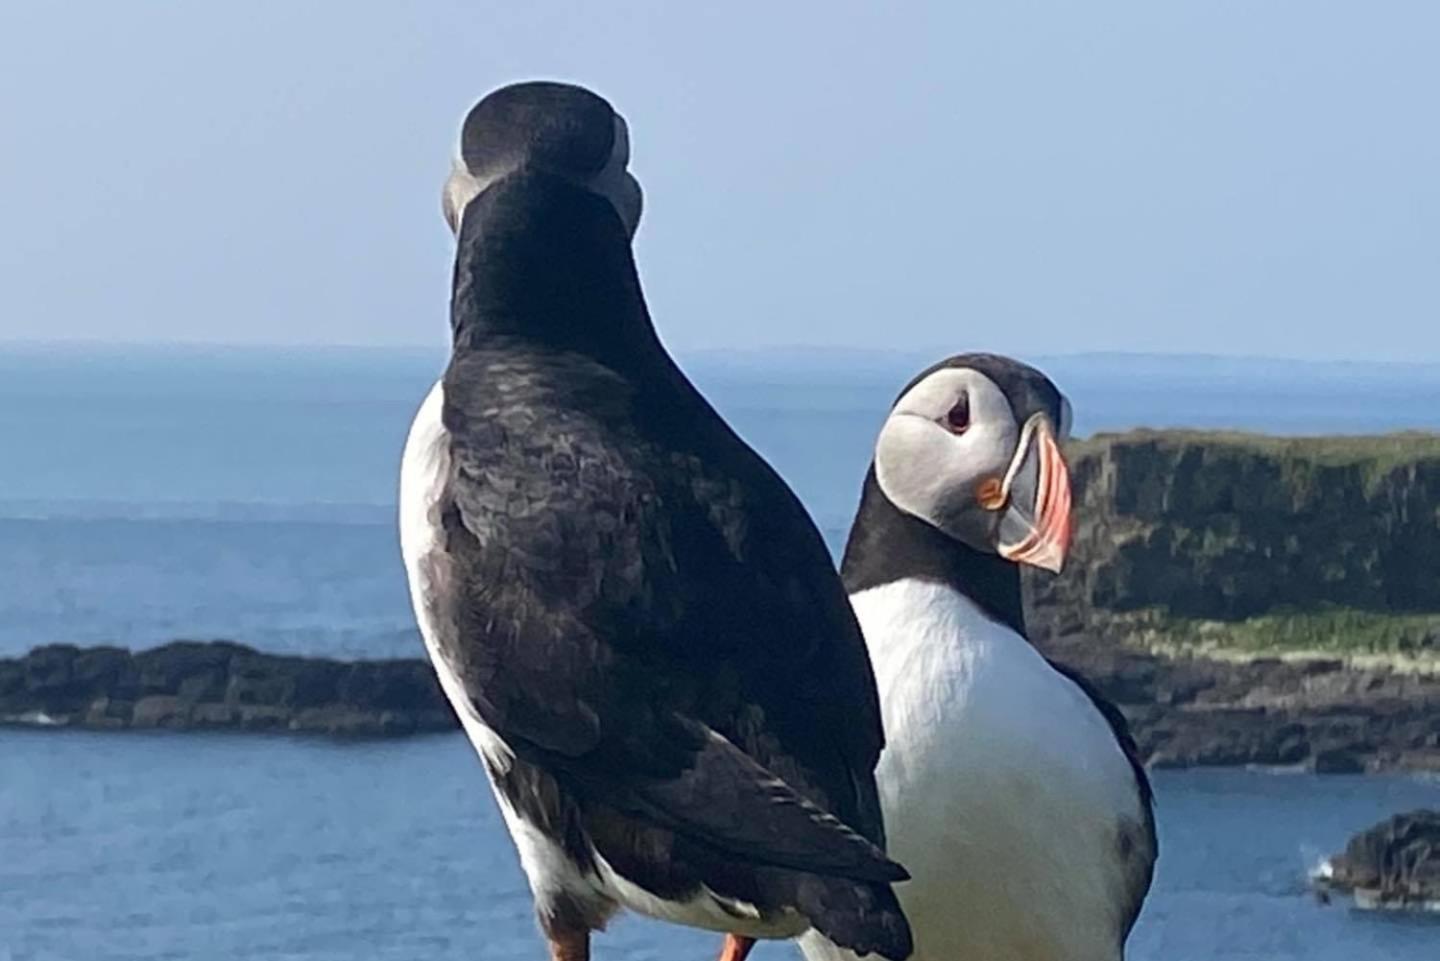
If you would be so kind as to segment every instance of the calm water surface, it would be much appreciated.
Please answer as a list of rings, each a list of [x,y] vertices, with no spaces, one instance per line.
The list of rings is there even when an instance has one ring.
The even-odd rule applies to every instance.
[[[460,735],[347,745],[288,738],[0,731],[0,960],[17,961],[129,961],[135,959],[366,961],[538,961],[544,956],[521,872],[476,758]],[[1415,779],[1328,777],[1223,771],[1158,774],[1163,853],[1157,886],[1131,944],[1136,961],[1418,961],[1439,956],[1440,924],[1321,906],[1303,890],[1305,872],[1356,828],[1393,812],[1440,801],[1440,785]],[[617,922],[598,945],[598,961],[706,961],[715,949],[713,938],[631,917]],[[788,946],[772,945],[756,957],[768,961],[798,957]]]

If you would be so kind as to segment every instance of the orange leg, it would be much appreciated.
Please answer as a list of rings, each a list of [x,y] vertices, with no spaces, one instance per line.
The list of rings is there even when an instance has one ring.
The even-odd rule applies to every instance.
[[[551,961],[590,961],[590,943],[589,931],[584,929],[548,934],[548,939],[550,950]]]
[[[719,961],[745,961],[756,943],[756,939],[731,934],[726,935]]]

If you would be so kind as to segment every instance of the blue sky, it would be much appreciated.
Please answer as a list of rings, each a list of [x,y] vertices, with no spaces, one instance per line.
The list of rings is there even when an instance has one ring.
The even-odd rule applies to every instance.
[[[1257,354],[1311,358],[1440,360],[1440,124],[1434,122],[1440,6],[1427,0],[1370,4],[1308,0],[968,4],[752,3],[263,3],[240,4],[72,4],[4,4],[0,20],[0,339],[395,344],[443,344],[450,250],[437,199],[461,116],[484,91],[516,78],[551,77],[581,81],[606,94],[631,123],[634,168],[648,194],[637,250],[653,311],[666,341],[683,350],[804,344],[948,351],[982,346],[1029,355],[1111,350]]]

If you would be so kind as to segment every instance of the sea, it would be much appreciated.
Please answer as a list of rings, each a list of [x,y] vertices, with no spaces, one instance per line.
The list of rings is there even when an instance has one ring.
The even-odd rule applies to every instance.
[[[0,345],[0,658],[51,642],[149,647],[176,638],[239,640],[265,650],[345,657],[420,656],[393,525],[398,458],[411,415],[445,362],[440,350]],[[148,733],[106,734],[0,729],[0,961],[442,959],[537,961],[544,957],[520,869],[474,755],[458,734],[355,744],[308,738]],[[1319,902],[1307,891],[1306,876],[1352,833],[1403,809],[1440,806],[1440,781],[1417,776],[1329,777],[1265,770],[1156,772],[1162,852],[1156,884],[1131,941],[1132,961],[1412,961],[1440,958],[1440,918],[1365,912]],[[1313,434],[1440,430],[1440,365],[1098,354],[1034,359],[1072,399],[1078,435],[1148,426]],[[841,543],[883,414],[908,379],[947,351],[892,353],[801,349],[682,353],[679,360],[716,407],[798,491],[834,550]],[[715,937],[627,917],[597,939],[596,961],[703,961],[718,950]],[[788,944],[759,949],[760,961],[795,958]]]

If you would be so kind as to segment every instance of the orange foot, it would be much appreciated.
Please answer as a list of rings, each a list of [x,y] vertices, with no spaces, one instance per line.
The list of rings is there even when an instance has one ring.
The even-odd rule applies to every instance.
[[[573,931],[553,932],[548,937],[551,961],[590,961],[589,940],[589,930],[571,930]]]
[[[719,961],[745,961],[756,943],[755,939],[731,934],[726,935]]]

